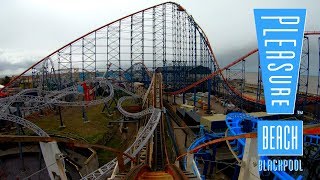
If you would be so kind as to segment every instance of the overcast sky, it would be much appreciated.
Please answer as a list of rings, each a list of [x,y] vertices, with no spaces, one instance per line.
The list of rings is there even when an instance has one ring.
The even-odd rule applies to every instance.
[[[145,8],[164,2],[159,0],[0,0],[0,76],[8,74],[17,74],[39,60],[62,46],[84,34],[96,28],[114,20]],[[307,13],[306,30],[311,31],[320,30],[320,0],[310,0],[306,1],[300,0],[243,0],[239,1],[235,0],[182,0],[177,2],[183,6],[195,19],[205,32],[208,37],[221,66],[226,65],[251,50],[257,47],[253,13],[253,8],[307,8]],[[311,70],[313,73],[317,72],[318,62],[317,38],[311,38],[311,59],[312,63]],[[246,63],[248,67],[256,65]]]

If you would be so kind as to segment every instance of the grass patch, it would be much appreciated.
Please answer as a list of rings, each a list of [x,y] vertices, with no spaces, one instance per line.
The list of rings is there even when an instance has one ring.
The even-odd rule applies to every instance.
[[[91,143],[97,143],[104,135],[109,129],[107,125],[110,120],[115,120],[121,116],[115,112],[113,116],[110,117],[106,114],[101,112],[103,105],[94,106],[85,108],[89,122],[84,123],[82,116],[82,107],[69,107],[61,108],[63,124],[67,127],[63,128],[60,128],[60,122],[59,115],[52,111],[50,114],[35,118],[29,120],[31,121],[47,132],[62,135],[68,135],[72,137],[72,135],[81,137],[85,139]]]
[[[45,131],[49,134],[53,134],[76,138],[83,138],[88,142],[92,144],[100,144],[120,150],[124,150],[127,146],[126,142],[122,142],[122,138],[116,123],[112,128],[108,127],[109,121],[116,120],[121,117],[120,113],[116,110],[114,111],[112,116],[110,116],[106,113],[101,113],[103,108],[103,104],[99,104],[101,105],[86,107],[85,109],[89,122],[84,123],[82,116],[82,107],[67,107],[61,108],[62,114],[62,118],[65,128],[60,128],[60,121],[59,114],[54,113],[53,111],[46,115],[27,118],[29,120],[34,123]],[[108,162],[116,157],[114,153],[98,149],[96,151],[98,155],[99,164],[102,165]],[[123,106],[135,104],[131,101],[123,103]],[[113,137],[105,143],[106,136],[111,136]],[[115,104],[112,104],[112,110],[115,106]]]
[[[105,151],[100,149],[98,150],[97,151],[99,163],[101,165],[105,164],[115,158],[116,156],[117,155],[112,152],[108,151]],[[120,150],[121,148],[121,137],[118,133],[113,136],[113,137],[110,141],[106,143],[106,146],[114,148]]]

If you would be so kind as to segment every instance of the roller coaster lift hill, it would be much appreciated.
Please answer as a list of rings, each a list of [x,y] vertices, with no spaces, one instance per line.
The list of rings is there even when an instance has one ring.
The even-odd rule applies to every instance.
[[[12,148],[19,158],[19,165],[27,167],[33,163],[24,164],[26,145],[38,147],[38,170],[34,172],[25,171],[19,178],[33,178],[41,172],[48,179],[81,179],[85,180],[122,179],[220,179],[245,180],[272,179],[276,180],[311,179],[320,179],[320,31],[304,31],[306,9],[254,9],[254,16],[258,47],[233,60],[222,68],[204,31],[184,7],[174,2],[165,2],[138,11],[118,19],[89,32],[65,45],[38,61],[19,75],[12,77],[10,82],[0,89],[0,116],[1,126],[0,144],[18,144],[19,148]],[[79,116],[79,123],[84,123],[82,128],[91,127],[97,121],[91,116],[93,109],[100,109],[109,124],[105,131],[112,132],[113,137],[130,132],[130,137],[122,138],[121,150],[109,147],[106,143],[91,144],[83,138],[66,137],[58,135],[62,128],[70,127],[64,118],[67,111]],[[60,128],[57,134],[53,134],[40,124],[47,112],[60,120]],[[2,156],[0,163],[0,168],[5,167],[12,157]],[[248,63],[254,66],[254,80],[248,80],[249,74]],[[104,162],[104,155],[100,150],[108,151],[116,155]],[[316,77],[310,75],[310,67],[319,64]],[[0,177],[15,178],[2,169],[0,169]],[[92,155],[82,155],[83,148],[91,149]],[[73,153],[85,157],[74,160]],[[4,154],[13,154],[9,150],[3,150]],[[316,48],[317,56],[310,55]],[[17,127],[17,135],[11,130]],[[301,168],[295,168],[296,161]],[[52,121],[52,126],[58,125]]]

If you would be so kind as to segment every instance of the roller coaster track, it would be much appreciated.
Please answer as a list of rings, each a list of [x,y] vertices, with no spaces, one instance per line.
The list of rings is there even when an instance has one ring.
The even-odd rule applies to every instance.
[[[51,174],[54,172],[62,178],[65,176],[64,172],[59,171],[59,166],[58,168],[57,164],[52,164],[52,163],[57,161],[57,159],[53,158],[52,153],[58,153],[60,152],[56,143],[54,141],[50,144],[42,142],[40,142],[40,147],[42,151],[43,156],[45,157],[44,159],[46,166],[47,164],[48,172],[50,177],[53,178]],[[31,122],[18,116],[9,114],[4,112],[3,108],[1,113],[0,114],[0,120],[3,120],[12,122],[20,125],[29,129],[38,135],[42,137],[47,137],[48,139],[49,135],[39,127]],[[13,99],[10,99],[10,103],[6,103],[5,106],[6,107],[14,101]]]
[[[94,43],[98,40],[103,39],[103,37],[97,37],[97,33],[103,33],[107,29],[109,32],[109,27],[114,26],[119,22],[124,21],[131,18],[131,22],[135,21],[133,18],[142,14],[142,20],[137,18],[137,21],[142,22],[144,16],[147,16],[147,12],[153,14],[152,18],[165,18],[166,14],[169,16],[169,12],[174,14],[171,15],[176,18],[183,18],[186,22],[186,24],[180,24],[187,28],[190,26],[194,26],[195,33],[195,38],[200,38],[202,43],[206,46],[210,46],[208,41],[202,30],[189,14],[187,13],[183,7],[178,4],[171,2],[167,2],[150,7],[129,15],[121,18],[98,28],[84,35],[60,48],[39,61],[30,67],[18,76],[14,78],[2,89],[0,91],[3,91],[10,86],[28,72],[36,68],[43,63],[39,71],[37,72],[46,72],[50,68],[59,72],[63,70],[59,67],[57,70],[57,61],[67,59],[71,56],[73,52],[79,49],[77,43],[82,41],[83,56],[91,56],[86,54],[86,46],[89,46]],[[153,38],[156,38],[157,34],[156,30],[161,27],[156,24],[158,20],[155,20],[153,26],[155,33]],[[150,73],[146,65],[143,61],[141,62],[136,62],[131,64],[142,64],[147,71],[147,74],[150,78]],[[157,43],[158,39],[153,39],[153,44],[154,43]],[[58,76],[56,73],[49,77],[53,79],[53,76]],[[154,55],[159,56],[156,49]],[[82,68],[84,72],[90,72],[84,68]],[[175,26],[177,25],[171,25],[176,27],[176,31],[181,30]],[[43,79],[40,79],[42,83],[47,82]],[[215,58],[212,53],[212,57],[208,57],[208,59]],[[132,30],[131,34],[138,33]],[[71,46],[75,47],[77,48],[71,50]],[[124,68],[118,66],[119,70]],[[39,77],[43,77],[46,75],[39,75]],[[70,54],[68,54],[69,50],[68,49],[70,46]],[[137,42],[141,41],[141,39],[137,39]],[[203,51],[207,51],[205,46]],[[155,63],[153,68],[157,68]],[[61,81],[60,77],[57,81]],[[174,22],[179,23],[179,20]],[[187,32],[187,29],[182,32]],[[72,65],[70,70],[72,72]],[[136,36],[131,37],[134,39]],[[164,24],[163,27],[167,27]],[[117,63],[111,63],[114,64],[119,64]],[[58,56],[56,61],[56,56]],[[154,46],[157,48],[157,45]],[[162,59],[166,59],[165,57]],[[160,40],[163,41],[163,39]]]
[[[176,160],[179,160],[188,154],[191,154],[198,151],[198,150],[210,145],[215,144],[221,142],[235,140],[246,138],[255,138],[257,137],[257,133],[253,133],[255,132],[251,133],[245,133],[238,135],[231,136],[215,139],[211,141],[207,142],[195,147],[187,152],[188,153],[181,154],[178,158],[177,156]],[[304,127],[304,134],[311,135],[320,135],[320,129],[319,125],[316,127]],[[311,131],[314,133],[309,133],[309,131]]]
[[[229,115],[228,113],[226,120],[228,128],[233,135],[244,134],[244,128],[242,127],[247,127],[250,128],[245,130],[255,132],[257,127],[257,121],[261,119],[242,113],[230,113]],[[320,141],[320,126],[319,124],[315,124],[313,125],[305,125],[304,128],[304,143],[307,143],[306,146],[310,146],[312,144],[319,147],[318,148],[320,151],[320,148],[317,143]],[[282,171],[271,171],[275,176],[276,177],[282,180],[289,179],[303,179],[302,175],[298,175],[298,177],[294,177],[286,172]],[[245,139],[238,139],[237,142],[241,145],[237,147],[239,147],[243,149],[241,151],[242,153],[237,155],[239,156],[237,157],[242,158],[243,153],[242,155],[245,144]],[[262,156],[259,158],[267,160],[270,158],[266,156]],[[241,124],[245,121],[246,121],[250,123],[251,124],[245,124],[247,125]]]
[[[5,113],[0,113],[0,119],[12,122],[19,124],[24,127],[28,128],[29,129],[38,135],[42,137],[49,137],[49,135],[39,127],[31,122],[27,120],[14,115],[9,114]]]
[[[154,134],[154,147],[153,162],[154,160],[153,168],[158,171],[162,170],[164,169],[164,165],[169,163],[167,152],[166,143],[164,138],[164,134],[163,117],[162,115],[161,121],[158,125]],[[162,109],[163,108],[162,89],[163,88],[162,83],[162,74],[157,72],[154,76],[154,80],[153,93],[154,94],[153,99],[153,106],[157,108]]]
[[[46,107],[49,105],[68,106],[92,106],[100,104],[105,103],[112,99],[114,95],[113,85],[108,81],[104,80],[98,80],[94,82],[100,83],[97,87],[101,87],[105,89],[109,88],[109,92],[110,92],[109,96],[100,99],[89,101],[78,101],[70,102],[59,100],[60,99],[68,95],[75,94],[81,94],[77,91],[70,91],[70,88],[67,88],[67,90],[63,90],[59,92],[55,91],[51,94],[43,96],[41,96],[42,92],[38,89],[30,89],[24,90],[15,95],[5,98],[1,99],[0,103],[1,107],[0,111],[4,113],[14,102],[22,102],[26,104],[28,103],[32,104],[33,103],[41,103],[41,105],[38,104],[35,106],[24,108],[22,109],[25,110],[41,109],[41,106]],[[37,93],[38,95],[39,96],[28,95],[24,95],[29,93]],[[93,82],[93,81],[87,81],[89,82]]]
[[[159,122],[161,115],[161,110],[154,108],[150,118],[148,122],[145,126],[143,130],[137,137],[135,141],[125,152],[132,156],[136,156],[149,140],[151,137],[156,127]],[[111,172],[116,165],[117,161],[118,160],[114,159],[93,172],[89,174],[82,178],[83,179],[101,179],[106,178],[109,173],[111,173]],[[124,162],[127,163],[130,161],[126,158]]]
[[[84,47],[87,48],[91,48],[90,44],[96,43],[97,40],[103,39],[103,37],[97,37],[97,33],[103,33],[106,28],[109,32],[109,27],[114,26],[118,23],[127,20],[131,18],[131,23],[137,21],[139,25],[141,24],[143,30],[143,23],[146,12],[153,11],[153,15],[152,18],[163,18],[168,12],[168,8],[172,8],[172,18],[181,18],[191,24],[190,28],[194,28],[196,32],[195,36],[200,38],[200,44],[204,45],[203,53],[208,53],[208,57],[216,67],[217,70],[213,72],[209,75],[179,90],[168,93],[175,95],[185,92],[218,75],[223,79],[223,81],[232,92],[236,95],[247,101],[261,104],[265,104],[263,99],[257,100],[249,96],[241,94],[238,90],[230,85],[224,76],[222,72],[236,65],[257,52],[258,52],[258,48],[251,51],[244,56],[239,58],[221,69],[206,35],[202,29],[185,10],[183,7],[178,4],[171,2],[156,5],[137,12],[121,18],[98,28],[82,36],[59,49],[49,55],[36,63],[11,81],[2,89],[0,91],[2,91],[24,75],[24,74],[33,69],[43,61],[42,70],[44,73],[44,69],[49,69],[50,64],[52,69],[56,68],[55,62],[53,56],[58,55],[59,58],[68,58],[61,55],[72,45],[78,47],[76,44],[82,40],[82,44],[90,47]],[[315,102],[320,100],[319,96],[311,97],[297,99],[299,105],[304,101]],[[140,36],[132,34],[139,33],[132,29],[136,24],[132,24],[131,25],[132,44],[136,36],[138,37],[137,42],[141,41]],[[150,76],[150,73],[144,61],[140,62],[132,62],[131,65],[142,64],[147,71],[147,75]],[[306,31],[304,36],[320,35],[320,31],[314,31],[310,32]],[[176,25],[185,27],[182,23],[179,24],[179,20],[173,19],[178,24],[173,24],[172,27],[176,27]],[[178,30],[176,30],[172,33],[177,36],[182,38],[185,34],[179,35]],[[156,19],[153,25],[154,31],[157,28]],[[182,47],[184,42],[179,42],[178,47]],[[85,49],[83,51],[83,56],[90,56],[85,54]],[[83,69],[84,72],[90,72],[89,70]],[[155,13],[159,13],[159,17],[154,15]],[[135,56],[132,49],[131,51],[133,57]],[[183,55],[179,52],[178,55],[184,57]],[[119,65],[119,70],[124,68]],[[136,18],[136,16],[140,16],[142,13],[142,17]],[[153,43],[157,41],[157,39],[153,39]],[[119,23],[119,34],[121,25]],[[65,103],[68,107],[71,104]],[[185,29],[180,33],[185,33]],[[144,54],[143,47],[141,53]],[[40,82],[45,82],[42,78]],[[158,48],[155,44],[154,49]],[[188,33],[190,38],[192,34]],[[164,28],[167,24],[163,24]],[[69,53],[73,53],[71,49]],[[137,58],[141,58],[137,54]],[[128,72],[129,69],[123,72]],[[189,39],[190,43],[191,43],[191,39]],[[193,55],[191,51],[189,53]],[[90,102],[94,104],[96,102]],[[143,34],[143,32],[139,32]]]
[[[126,117],[130,117],[136,119],[140,118],[147,115],[147,114],[151,114],[154,110],[154,108],[153,107],[149,108],[146,109],[140,112],[134,113],[132,113],[128,112],[123,109],[122,104],[124,101],[132,99],[136,99],[135,97],[129,96],[124,96],[122,97],[118,100],[117,107],[120,113]]]
[[[198,81],[191,84],[186,87],[179,90],[173,92],[169,92],[169,94],[175,95],[183,93],[188,91],[192,89],[202,83],[216,76],[220,75],[223,79],[224,82],[231,91],[238,96],[241,97],[246,100],[252,102],[257,102],[256,99],[254,99],[250,97],[245,95],[241,95],[241,93],[230,85],[224,76],[222,72],[239,63],[246,59],[252,55],[258,52],[258,49],[254,49],[243,56],[237,59],[226,66],[222,68],[218,68],[218,70],[203,78]],[[308,32],[308,31],[304,33],[305,36],[318,35],[320,35],[320,31],[312,31]],[[316,97],[309,97],[308,96],[307,101],[314,101],[312,102],[320,101],[320,97],[318,96]],[[264,100],[259,100],[258,103],[261,104],[265,104]],[[213,55],[213,51],[210,45],[209,44],[209,49]],[[298,99],[297,101],[298,103],[302,103],[302,99]],[[216,58],[212,58],[214,59],[216,64],[218,65],[218,63],[216,60]]]
[[[133,76],[126,66],[130,65],[141,64],[150,77],[149,70],[152,66],[152,72],[162,71],[165,86],[169,86],[170,73],[167,67],[171,63],[173,69],[180,67],[188,67],[194,69],[200,66],[210,69],[212,73],[199,80],[189,80],[191,77],[182,77],[182,74],[173,74],[174,82],[170,85],[177,86],[183,79],[188,85],[174,89],[170,94],[176,95],[187,91],[216,76],[220,76],[224,82],[224,87],[234,94],[250,102],[256,102],[256,100],[248,96],[241,94],[238,90],[231,86],[224,76],[223,71],[231,68],[258,51],[257,49],[251,51],[247,54],[224,67],[220,68],[216,57],[205,33],[183,7],[173,2],[167,2],[150,7],[121,18],[98,28],[82,36],[53,52],[30,67],[18,76],[14,77],[0,92],[7,91],[22,80],[31,76],[34,89],[24,90],[12,96],[0,100],[0,107],[1,117],[28,126],[33,126],[13,117],[6,113],[14,102],[23,102],[26,107],[21,107],[21,111],[37,111],[52,105],[61,106],[91,106],[108,102],[114,95],[114,89],[121,90],[132,96],[120,98],[117,105],[118,109],[124,116],[136,118],[151,114],[149,121],[134,142],[127,151],[134,156],[139,152],[151,137],[161,117],[161,105],[155,104],[153,108],[149,108],[139,113],[126,112],[121,106],[123,102],[127,100],[140,98],[131,92],[106,80],[97,78],[100,70],[105,64],[100,63],[117,64],[116,69],[111,70],[119,74],[119,79],[111,79],[117,82],[124,82],[123,71]],[[80,96],[76,86],[79,81],[89,83],[99,83],[91,90],[96,91],[101,88],[109,92],[109,96],[89,101],[72,101],[60,100],[69,96]],[[83,179],[95,179],[105,177],[115,166],[117,160],[113,160],[87,176]],[[320,101],[319,95],[314,97],[308,97],[306,101]],[[306,36],[313,35],[320,35],[318,31],[304,33]],[[152,102],[157,102],[163,97],[156,97]],[[122,44],[130,45],[130,51]],[[264,100],[259,100],[258,104],[264,104]],[[36,96],[27,95],[35,92]],[[296,103],[301,103],[300,98]],[[129,63],[123,63],[126,59]],[[145,96],[142,101],[145,102]]]
[[[138,98],[139,96],[130,91],[129,91],[126,89],[119,86],[115,84],[113,84],[114,88],[122,91],[128,94],[129,95],[130,95],[135,98]]]
[[[245,145],[245,138],[256,138],[257,136],[256,130],[257,126],[257,122],[259,119],[244,113],[229,113],[226,118],[226,123],[228,127],[228,131],[230,132],[231,136],[227,136],[220,138],[219,135],[213,134],[207,135],[196,140],[194,142],[189,148],[187,153],[181,155],[176,159],[178,160],[182,158],[189,153],[195,153],[207,146],[226,141],[227,142],[231,141],[235,141],[241,145],[239,146],[235,146],[242,148],[241,153]],[[320,124],[315,124],[313,125],[305,125],[303,130],[304,136],[304,140],[308,145],[313,144],[317,146],[320,141]],[[281,179],[292,179],[294,178],[285,172],[271,171],[275,176]],[[247,133],[243,131],[245,126],[249,127],[248,131],[252,131],[254,132]],[[236,159],[242,158],[242,153],[235,155],[234,153]],[[245,125],[243,124],[244,120],[250,121],[250,124]],[[239,150],[237,148],[234,150],[230,148],[231,152]],[[268,157],[262,157],[262,159],[268,159]],[[241,164],[241,160],[239,163]]]
[[[139,118],[148,114],[152,114],[148,122],[141,133],[137,137],[135,141],[125,152],[133,156],[137,155],[140,151],[146,144],[151,137],[158,123],[161,116],[161,110],[154,108],[148,108],[148,109],[138,113],[130,113],[125,111],[121,106],[121,104],[124,100],[132,98],[136,98],[137,97],[126,96],[119,99],[118,104],[119,111],[125,115],[125,116],[135,118]],[[48,134],[46,133],[40,128],[34,124],[29,121],[14,115],[9,114],[5,113],[0,114],[0,119],[10,121],[21,125],[30,129],[40,136],[48,137]],[[98,103],[103,103],[109,100],[113,97],[113,86],[109,83],[107,83],[111,91],[108,97],[101,100],[97,100],[93,103],[89,103],[85,101],[81,102],[66,102],[54,100],[50,101],[46,101],[47,104],[53,103],[54,104],[60,105],[85,106],[94,105]],[[108,163],[98,169],[82,179],[90,179],[101,178],[105,176],[112,171],[118,161],[115,159]],[[9,100],[9,103],[4,103],[3,98],[2,101],[6,106],[2,106],[2,110],[8,108],[12,103],[16,102],[25,101],[29,101],[44,102],[43,98],[37,98],[36,100],[31,96],[22,96],[23,93],[27,93],[34,92],[34,90],[26,90],[11,98],[6,98],[6,100]],[[132,93],[117,86],[118,89],[123,90],[129,94],[133,94]],[[129,162],[129,159],[125,158],[125,163]],[[62,96],[59,96],[60,99]]]
[[[74,94],[79,92],[75,91],[73,92],[67,91],[60,91],[61,94],[57,91],[54,92],[54,96],[47,94],[47,97],[56,97],[53,99],[46,99],[45,97],[35,96],[27,96],[22,94],[34,92],[39,92],[39,89],[33,89],[25,90],[11,97],[1,99],[1,111],[5,112],[7,108],[11,106],[15,102],[23,102],[27,104],[31,104],[35,102],[40,103],[44,103],[48,105],[52,104],[62,106],[92,106],[98,104],[104,103],[108,101],[113,98],[114,92],[113,85],[108,81],[104,80],[100,80],[99,83],[104,84],[100,87],[109,88],[110,95],[106,97],[98,100],[89,101],[67,102],[57,100],[69,94]],[[149,108],[141,112],[137,113],[131,113],[127,112],[123,109],[121,105],[124,100],[130,99],[137,98],[137,96],[131,92],[124,89],[118,86],[115,87],[115,88],[123,91],[133,96],[125,96],[119,99],[117,106],[120,112],[127,117],[138,118],[151,114],[151,116],[148,122],[141,132],[137,137],[135,141],[125,152],[133,156],[137,155],[140,151],[146,144],[151,137],[158,123],[161,116],[161,110],[154,108]],[[0,119],[9,121],[17,123],[21,125],[30,129],[40,136],[49,136],[43,130],[34,124],[29,121],[14,115],[9,114],[5,113],[1,113]],[[115,159],[108,163],[98,169],[82,179],[89,179],[100,178],[105,176],[112,171],[118,161]],[[125,163],[129,162],[129,159],[125,158]],[[41,109],[41,106],[36,108]],[[29,110],[32,108],[25,108]],[[47,107],[43,105],[42,107]]]
[[[167,2],[165,3],[159,4],[142,10],[131,14],[118,19],[100,27],[74,40],[60,48],[53,52],[36,63],[34,64],[19,75],[15,77],[7,84],[6,84],[4,88],[0,89],[0,93],[1,92],[11,85],[12,83],[16,81],[29,71],[31,70],[41,63],[50,60],[51,63],[52,61],[51,57],[54,55],[59,53],[66,48],[80,40],[99,31],[99,30],[103,30],[103,29],[116,23],[126,19],[143,12],[154,9],[154,8],[159,7],[166,4],[170,4],[180,7],[180,5],[172,2]],[[89,43],[92,43],[93,40],[89,41]],[[121,69],[121,67],[118,68]]]
[[[67,144],[67,146],[75,147],[88,148],[95,148],[105,150],[112,152],[116,154],[121,154],[127,157],[132,161],[135,162],[135,158],[127,154],[113,148],[95,144],[84,143],[80,141],[72,139],[68,139],[56,137],[56,138],[51,137],[47,136],[43,136],[37,137],[39,136],[30,136],[4,135],[0,135],[0,142],[58,142]]]
[[[44,93],[39,89],[30,89],[24,90],[13,96],[1,99],[0,104],[0,120],[4,120],[13,122],[21,125],[31,130],[38,135],[42,137],[49,137],[49,135],[40,128],[34,124],[27,120],[18,116],[10,114],[8,112],[13,104],[17,102],[22,103],[27,106],[32,106],[20,109],[22,112],[27,110],[28,112],[32,110],[40,110],[51,105],[68,106],[90,106],[107,102],[112,99],[114,94],[113,87],[111,83],[105,80],[101,80],[95,82],[99,84],[97,87],[107,88],[109,87],[110,94],[106,97],[98,100],[94,100],[90,102],[85,101],[71,102],[67,102],[59,100],[61,98],[67,95],[72,94],[80,94],[76,91],[69,91],[70,89],[58,92],[57,91],[53,92],[53,95],[40,96]],[[43,155],[45,158],[46,165],[49,166],[54,160],[48,158],[53,156],[47,153],[49,152],[47,148],[51,147],[58,150],[58,146],[54,143],[49,145],[50,144],[40,142],[41,147]],[[51,175],[52,168],[57,169],[55,165],[47,169]],[[25,95],[29,93],[37,93],[39,96]],[[52,96],[54,98],[48,98]]]
[[[141,68],[140,66],[142,73],[144,69],[145,72],[146,74],[149,78],[152,78],[152,74],[145,65],[145,64],[141,62],[138,62],[134,64],[129,68],[122,73],[124,76],[124,74],[129,73],[130,69],[131,70],[136,66],[141,65]]]
[[[136,118],[140,118],[147,115],[147,114],[151,114],[151,116],[149,120],[143,129],[138,135],[135,141],[125,152],[132,156],[136,156],[148,142],[149,140],[152,136],[159,123],[161,116],[161,109],[152,107],[137,113],[132,113],[125,111],[122,107],[122,103],[127,100],[137,98],[137,96],[124,96],[119,99],[117,105],[118,110],[125,116],[127,117]],[[116,165],[117,164],[117,160],[115,159],[104,165],[98,169],[82,178],[83,179],[100,179],[104,178],[109,174],[110,174],[113,169]],[[124,163],[130,162],[129,161],[129,160],[125,159]],[[156,79],[158,78],[154,78],[152,79]],[[152,83],[150,84],[154,84],[156,83]],[[157,94],[159,93],[161,92],[157,92]]]

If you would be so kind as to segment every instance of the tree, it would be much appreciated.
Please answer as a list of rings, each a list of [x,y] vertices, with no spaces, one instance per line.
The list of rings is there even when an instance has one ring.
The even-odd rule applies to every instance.
[[[5,76],[3,80],[2,79],[2,84],[5,85],[10,82],[11,78],[9,76]]]

